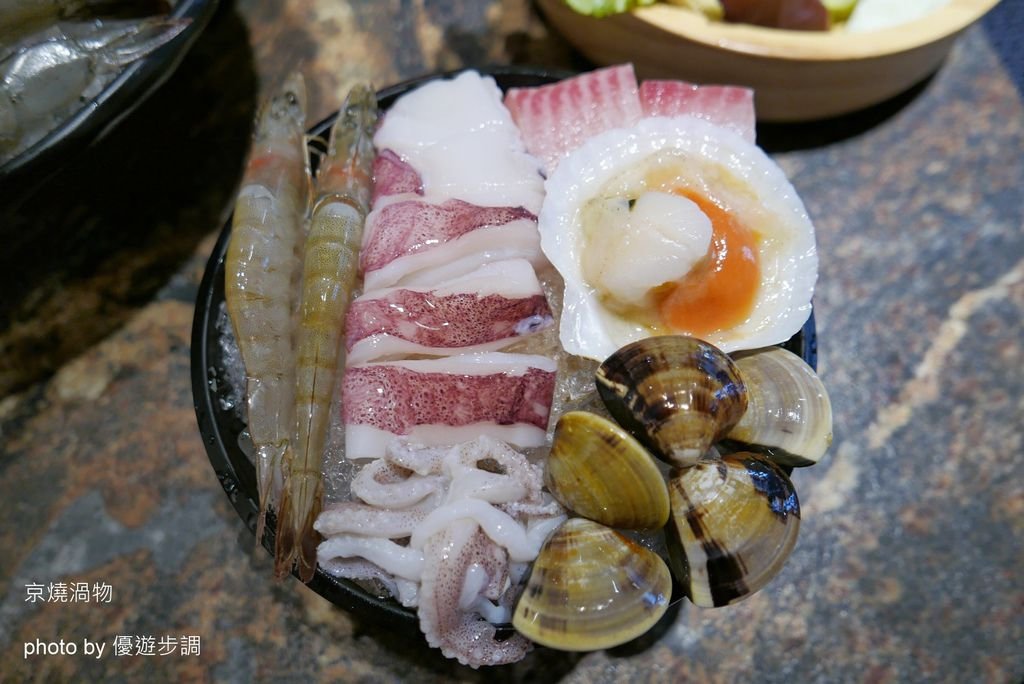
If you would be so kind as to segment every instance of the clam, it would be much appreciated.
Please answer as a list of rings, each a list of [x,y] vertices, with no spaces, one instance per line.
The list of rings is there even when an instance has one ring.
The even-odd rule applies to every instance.
[[[724,456],[719,460],[705,460],[692,467],[675,472],[668,483],[672,510],[667,531],[670,563],[674,574],[693,603],[704,607],[723,606],[743,599],[757,591],[770,581],[784,565],[797,539],[800,519],[798,498],[790,479],[778,465],[759,454],[744,452]]]
[[[572,518],[565,523],[548,538],[535,560],[528,580],[514,611],[513,626],[521,634],[541,645],[568,651],[587,651],[614,647],[640,636],[657,623],[668,608],[672,586],[670,571],[660,556],[606,526],[581,518]]]
[[[733,354],[733,359],[747,388],[748,408],[744,415],[725,437],[727,443],[766,454],[774,461],[786,466],[809,466],[820,460],[832,443],[832,409],[826,389],[815,371],[798,355],[778,347]]]
[[[669,498],[664,478],[654,460],[643,446],[615,423],[598,415],[582,411],[571,411],[562,415],[557,422],[545,473],[545,484],[554,497],[565,506],[580,515],[608,526],[629,529],[659,528],[667,522],[669,511]]]
[[[722,351],[707,342],[688,336],[660,336],[640,340],[622,347],[603,362],[596,373],[597,388],[608,410],[615,419],[658,457],[675,466],[691,466],[739,421],[747,406],[746,391],[733,361]]]

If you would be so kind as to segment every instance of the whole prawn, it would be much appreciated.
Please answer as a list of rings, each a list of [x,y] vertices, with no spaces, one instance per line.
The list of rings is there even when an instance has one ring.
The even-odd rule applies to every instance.
[[[248,428],[255,447],[259,505],[256,534],[257,544],[261,542],[268,508],[276,508],[282,481],[281,466],[288,458],[294,426],[295,371],[292,339],[293,281],[298,269],[299,250],[310,193],[309,167],[305,141],[305,84],[297,72],[287,78],[282,88],[262,109],[236,203],[225,265],[225,299],[245,369]]]
[[[157,16],[140,19],[57,23],[15,41],[6,41],[0,32],[0,164],[10,160],[36,143],[95,98],[129,65],[171,41],[189,26],[191,19],[173,19]]]
[[[331,400],[341,363],[341,342],[345,316],[357,279],[358,255],[371,196],[374,152],[372,137],[378,116],[375,93],[369,86],[360,84],[352,88],[330,133],[329,147],[317,177],[317,192],[304,253],[300,315],[297,340],[295,413],[297,430],[294,450],[286,464],[276,538],[275,571],[279,578],[289,573],[295,563],[301,580],[308,583],[316,569],[316,535],[312,526],[322,505],[322,466]]]

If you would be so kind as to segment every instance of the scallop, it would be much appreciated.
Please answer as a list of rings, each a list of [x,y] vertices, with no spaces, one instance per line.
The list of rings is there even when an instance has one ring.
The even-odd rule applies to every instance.
[[[832,443],[832,411],[829,396],[819,376],[802,358],[785,349],[775,347],[735,354],[733,358],[747,389],[748,409],[740,420],[724,438],[728,445],[763,453],[776,462],[791,467],[815,465],[824,455]]]
[[[538,217],[542,250],[564,279],[565,289],[560,330],[561,341],[567,352],[601,361],[623,345],[650,336],[680,333],[702,338],[727,352],[771,346],[791,338],[809,317],[818,264],[814,228],[799,197],[781,169],[757,147],[733,131],[693,117],[646,118],[629,128],[609,130],[593,137],[563,159],[545,183],[546,199]]]
[[[671,335],[644,339],[628,344],[611,355],[598,368],[596,379],[599,394],[613,417],[656,456],[675,466],[688,466],[695,463],[740,420],[747,406],[746,390],[735,365],[728,355],[705,341],[686,336]]]
[[[660,556],[608,527],[582,518],[573,518],[564,523],[545,543],[533,564],[529,578],[514,611],[513,626],[520,634],[541,645],[567,651],[587,651],[615,647],[640,636],[654,626],[667,610],[671,595],[672,583],[670,571]]]
[[[666,536],[672,570],[693,604],[704,607],[724,606],[746,598],[763,587],[781,570],[797,540],[800,520],[799,504],[796,492],[789,478],[779,466],[759,454],[744,452],[724,456],[719,460],[702,461],[693,467],[676,472],[669,482],[672,511]]]
[[[668,491],[663,475],[646,449],[618,425],[598,415],[582,411],[571,411],[562,415],[557,422],[545,473],[545,484],[554,497],[565,506],[579,515],[612,527],[631,529],[660,528],[667,522],[669,511]]]

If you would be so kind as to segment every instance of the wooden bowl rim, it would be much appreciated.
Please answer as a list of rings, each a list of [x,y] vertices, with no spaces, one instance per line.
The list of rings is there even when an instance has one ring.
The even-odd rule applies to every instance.
[[[698,12],[665,3],[661,3],[637,9],[626,15],[614,15],[598,20],[604,21],[618,17],[629,17],[687,40],[716,48],[749,55],[784,60],[839,61],[875,58],[912,50],[952,36],[973,24],[997,4],[999,0],[949,0],[949,2],[922,18],[900,25],[875,31],[850,33],[840,30],[820,32],[784,30],[710,20]],[[541,0],[546,3],[564,4],[564,0]]]

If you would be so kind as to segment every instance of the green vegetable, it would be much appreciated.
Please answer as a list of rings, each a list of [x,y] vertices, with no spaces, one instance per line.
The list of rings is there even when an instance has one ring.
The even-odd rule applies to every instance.
[[[857,0],[821,0],[828,13],[831,22],[834,23],[844,21],[848,19],[855,5]]]
[[[579,13],[595,17],[601,17],[613,14],[626,12],[638,7],[654,4],[655,0],[566,0],[566,3],[574,10]]]
[[[722,20],[724,16],[723,6],[719,0],[666,0],[671,4],[687,8],[704,14],[708,19],[715,20]],[[850,0],[854,2],[857,0]]]

